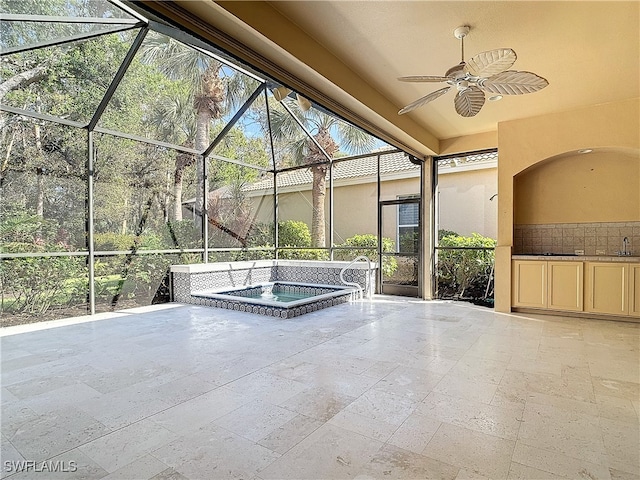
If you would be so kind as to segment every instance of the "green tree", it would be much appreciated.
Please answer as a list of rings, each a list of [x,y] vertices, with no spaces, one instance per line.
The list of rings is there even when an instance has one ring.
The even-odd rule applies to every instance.
[[[196,123],[193,114],[193,107],[190,102],[188,89],[180,88],[174,90],[172,94],[161,97],[150,115],[149,123],[155,129],[160,140],[189,148],[195,148]],[[183,186],[185,169],[193,165],[196,161],[196,155],[185,152],[177,152],[175,159],[175,166],[173,176],[173,202],[172,217],[174,221],[182,221],[183,217],[182,210]]]
[[[52,307],[83,303],[86,297],[86,270],[83,257],[26,257],[3,260],[0,269],[0,316],[9,313],[21,313],[36,316],[44,313]],[[54,238],[57,227],[53,222],[45,220],[36,215],[29,215],[22,212],[14,212],[13,215],[0,218],[0,235],[3,253],[21,253],[67,251],[66,244],[48,242],[40,238]]]
[[[150,34],[143,49],[143,61],[154,65],[171,80],[183,80],[188,89],[188,93],[195,116],[194,149],[203,153],[211,142],[211,120],[220,119],[231,108],[244,98],[248,85],[252,83],[257,88],[257,82],[252,82],[238,74],[230,74],[218,60],[197,51],[169,37],[159,34]],[[196,211],[202,212],[207,193],[203,178],[204,160],[201,155],[197,155],[195,160],[196,166]],[[183,156],[176,160],[182,162],[187,161]],[[178,163],[175,171],[180,172]],[[181,181],[174,179],[174,185]]]
[[[41,218],[58,221],[59,231],[56,236],[68,237],[67,241],[81,248],[85,243],[83,232],[85,219],[87,139],[86,132],[62,125],[14,115],[0,115],[0,120],[4,126],[0,140],[2,151],[2,163],[0,171],[3,199],[3,210],[22,211],[35,214]],[[9,55],[0,64],[1,78],[6,79],[0,86],[3,103],[21,108],[63,117],[71,120],[86,121],[92,117],[114,74],[130,46],[131,34],[111,34],[80,42],[76,42]],[[25,4],[36,3],[34,11],[46,14],[59,13],[61,11],[45,7],[60,6],[60,2],[25,2]],[[37,38],[43,32],[33,32],[28,22],[22,22],[18,33],[15,27],[11,34],[27,38]],[[69,1],[65,6],[82,13],[82,2]],[[107,11],[103,9],[97,12],[90,10],[88,14],[100,15]],[[58,27],[54,26],[51,35],[55,35]],[[57,238],[44,239],[52,242]]]
[[[303,125],[309,130],[315,141],[307,136],[300,136],[300,127],[293,117],[285,110],[281,108],[270,108],[272,133],[276,141],[283,142],[298,165],[309,165],[313,176],[312,191],[312,223],[311,228],[312,246],[318,248],[326,247],[325,236],[325,213],[326,177],[329,166],[329,161],[322,150],[331,158],[335,157],[340,150],[356,153],[360,153],[370,150],[375,145],[375,139],[365,132],[315,108],[304,111],[296,101],[287,97],[283,101]]]

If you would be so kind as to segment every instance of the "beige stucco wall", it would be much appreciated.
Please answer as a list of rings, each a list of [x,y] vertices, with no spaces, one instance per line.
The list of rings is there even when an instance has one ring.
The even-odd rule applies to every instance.
[[[465,152],[470,152],[497,148],[498,142],[497,131],[492,131],[451,138],[445,139],[441,139],[439,143],[440,148],[438,154],[441,155],[457,154]]]
[[[291,220],[302,221],[308,225],[311,231],[312,217],[312,194],[310,189],[278,194],[278,215],[280,221]],[[325,197],[325,215],[328,222],[328,194]]]
[[[376,179],[366,183],[343,185],[338,184],[334,186],[334,243],[339,244],[348,238],[356,234],[377,234],[377,194]],[[310,189],[301,189],[297,191],[284,191],[279,194],[278,207],[280,220],[299,220],[311,225],[312,213],[312,201]],[[419,177],[384,182],[381,197],[385,199],[395,199],[399,196],[419,194]],[[385,221],[385,231],[395,231],[395,216],[386,216]],[[329,221],[328,191],[325,206],[325,219]],[[328,244],[330,237],[330,232],[327,224],[326,236]]]
[[[510,312],[511,296],[511,255],[513,244],[514,206],[514,184],[516,176],[530,167],[545,161],[573,156],[579,149],[590,148],[607,152],[618,152],[618,156],[630,157],[629,164],[640,161],[640,100],[636,98],[547,115],[499,123],[498,130],[500,163],[498,171],[498,246],[496,250],[495,305],[497,311]],[[556,185],[555,196],[572,197],[582,196],[585,187],[575,172],[561,165],[542,174],[548,182]],[[544,201],[540,203],[531,203],[526,210],[526,218],[551,218],[559,205]],[[591,209],[580,214],[581,221],[596,221],[611,210],[611,204],[603,202],[592,205]],[[617,197],[618,187],[608,192],[610,183],[608,179],[600,185],[601,198],[607,195]],[[630,166],[630,176],[638,170]],[[590,172],[583,171],[583,180]],[[630,189],[634,183],[632,178]]]
[[[637,157],[623,151],[611,150],[559,157],[541,162],[514,177],[514,224],[586,223],[591,222],[623,222],[640,221],[640,162]]]
[[[446,171],[440,173],[438,182],[439,194],[439,219],[441,228],[455,231],[463,235],[469,235],[474,232],[493,238],[497,236],[497,200],[489,201],[490,197],[497,192],[497,167]],[[334,189],[334,243],[339,244],[355,234],[377,234],[377,198],[376,181],[373,177],[366,183],[351,184],[337,183]],[[311,225],[312,209],[310,185],[296,191],[286,190],[280,192],[278,206],[280,220],[299,220]],[[382,181],[381,200],[394,200],[401,196],[416,195],[420,194],[419,177]],[[396,230],[396,208],[389,208],[385,210],[383,230],[385,236],[394,238]],[[269,208],[263,207],[255,219],[260,222],[270,222],[272,212],[270,199]],[[329,218],[328,192],[325,207],[325,212],[327,223]],[[330,238],[327,225],[326,238]]]
[[[367,183],[347,186],[334,187],[334,240],[335,244],[343,243],[346,239],[356,234],[373,234],[377,235],[377,189],[375,183]]]
[[[497,192],[497,167],[478,170],[465,170],[439,175],[438,186],[439,229],[451,230],[466,236],[476,233],[493,238],[497,237],[497,197],[492,201],[488,200]]]

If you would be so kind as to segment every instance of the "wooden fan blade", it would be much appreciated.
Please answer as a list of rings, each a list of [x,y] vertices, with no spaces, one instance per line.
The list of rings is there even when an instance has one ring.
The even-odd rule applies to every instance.
[[[423,97],[422,97],[403,108],[397,113],[400,115],[407,113],[437,98],[445,93],[452,88],[448,86],[441,89],[435,91]]]
[[[455,109],[462,117],[471,117],[477,114],[485,103],[485,97],[483,92],[478,87],[473,86],[460,91],[459,91],[454,100]]]
[[[521,71],[504,71],[486,79],[483,79],[478,83],[481,88],[488,92],[505,95],[519,95],[533,93],[545,88],[549,83],[546,79],[531,72]]]
[[[509,48],[503,48],[479,53],[467,61],[466,68],[468,72],[472,75],[480,77],[487,77],[505,71],[513,65],[517,58],[515,51]]]
[[[404,82],[444,82],[450,79],[442,76],[405,76],[403,77],[399,77],[398,80]]]

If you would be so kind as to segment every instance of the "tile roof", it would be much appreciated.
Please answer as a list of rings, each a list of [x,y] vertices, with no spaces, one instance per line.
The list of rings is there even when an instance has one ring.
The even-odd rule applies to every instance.
[[[405,172],[415,174],[419,172],[420,166],[411,163],[404,152],[398,152],[386,153],[382,150],[374,152],[369,156],[355,159],[336,162],[334,168],[334,180],[374,177],[377,175],[377,159],[380,154],[381,176]],[[302,168],[282,173],[277,174],[277,185],[278,189],[312,184],[312,174],[309,168]],[[498,155],[497,151],[478,154],[463,155],[454,158],[450,157],[438,160],[438,165],[444,168],[455,165],[474,164],[497,161]],[[242,190],[247,193],[252,192],[271,191],[273,187],[273,180],[270,174],[261,180],[244,186]],[[209,193],[210,196],[220,195],[225,196],[228,192],[227,186]],[[182,203],[194,203],[194,198]]]
[[[381,175],[392,173],[407,171],[415,172],[419,171],[420,167],[410,162],[406,154],[402,152],[387,153],[382,152],[366,157],[334,163],[334,180],[363,177],[377,176],[377,160],[379,153],[381,156]],[[309,184],[312,184],[312,174],[309,168],[302,168],[300,169],[277,174],[277,184],[278,188]],[[245,191],[253,191],[271,189],[273,182],[272,178],[266,178],[266,179],[247,185],[242,189]]]

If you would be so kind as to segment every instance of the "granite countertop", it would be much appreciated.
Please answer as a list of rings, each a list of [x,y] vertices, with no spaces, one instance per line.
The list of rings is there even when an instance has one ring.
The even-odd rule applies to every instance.
[[[640,256],[601,256],[575,255],[567,254],[569,255],[556,254],[552,255],[530,254],[521,254],[519,255],[512,255],[512,260],[536,260],[559,261],[590,261],[613,262],[617,262],[640,263]]]

